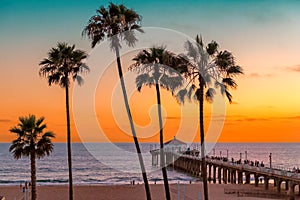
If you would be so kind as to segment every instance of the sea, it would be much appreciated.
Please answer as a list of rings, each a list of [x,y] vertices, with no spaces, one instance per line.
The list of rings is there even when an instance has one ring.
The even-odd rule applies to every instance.
[[[101,184],[105,185],[128,184],[133,181],[138,184],[143,182],[134,143],[72,143],[72,156],[73,182],[78,185],[85,184]],[[208,154],[210,156],[219,156],[237,159],[245,159],[262,162],[267,166],[270,164],[270,152],[271,154],[271,161],[272,167],[281,169],[290,170],[295,167],[300,169],[300,143],[217,143],[214,147]],[[53,185],[68,184],[67,144],[63,143],[54,143],[54,149],[51,155],[37,160],[37,185]],[[15,160],[12,154],[8,151],[10,143],[0,143],[0,185],[17,185],[26,181],[30,181],[30,161],[27,157]],[[162,175],[159,166],[152,166],[152,158],[149,150],[159,147],[157,143],[141,143],[140,145],[148,177],[150,184],[158,183],[162,183]],[[183,172],[168,168],[168,177],[170,183],[181,183],[196,182],[200,180]],[[190,149],[199,149],[199,144],[190,144]]]

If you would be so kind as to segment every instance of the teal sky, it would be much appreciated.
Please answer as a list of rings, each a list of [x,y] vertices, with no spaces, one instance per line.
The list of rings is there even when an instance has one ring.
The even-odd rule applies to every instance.
[[[114,3],[122,3],[138,12],[142,17],[142,26],[149,27],[162,27],[176,30],[194,38],[198,34],[202,34],[205,42],[216,40],[220,45],[220,49],[227,49],[233,52],[238,62],[245,69],[245,76],[239,79],[239,90],[232,92],[237,105],[230,107],[235,115],[240,112],[250,118],[267,118],[271,115],[299,116],[300,110],[300,97],[299,92],[295,92],[295,86],[299,86],[300,58],[300,0],[204,0],[154,0],[150,1],[132,0],[112,1]],[[82,38],[81,33],[89,18],[96,13],[96,9],[103,5],[107,6],[110,1],[94,0],[0,0],[0,21],[1,33],[0,42],[0,93],[2,97],[0,101],[0,123],[7,123],[0,127],[0,132],[7,132],[12,123],[8,123],[20,116],[33,112],[47,117],[54,115],[57,110],[64,116],[63,92],[58,86],[49,91],[46,81],[38,76],[38,62],[45,57],[48,50],[59,42],[67,42],[90,53],[90,43],[87,38]],[[41,111],[46,103],[51,107],[54,113],[45,113]],[[61,124],[60,119],[54,120],[54,126]],[[293,131],[299,133],[299,126],[295,125]],[[264,109],[268,107],[275,108],[274,112]],[[290,100],[287,104],[283,103],[286,99]],[[53,95],[61,98],[53,99]],[[50,106],[49,101],[53,101],[53,105]],[[280,97],[276,96],[280,90]],[[256,101],[252,101],[254,94]],[[34,109],[30,106],[34,102]],[[39,99],[39,97],[46,98],[45,100]],[[62,107],[55,108],[56,104]]]
[[[280,67],[284,64],[289,65],[295,65],[299,63],[295,59],[299,49],[300,23],[300,0],[283,1],[279,0],[255,0],[251,1],[225,0],[188,0],[184,1],[174,0],[162,1],[158,0],[152,1],[125,0],[112,2],[117,3],[123,3],[137,11],[143,18],[141,25],[167,28],[182,32],[194,38],[196,34],[201,34],[206,42],[213,40],[218,41],[222,48],[231,49],[244,65],[250,66],[246,71],[250,73],[266,73],[270,67]],[[101,5],[107,5],[109,1],[89,0],[26,0],[0,0],[0,24],[1,30],[0,45],[1,60],[0,64],[5,65],[10,62],[15,55],[20,60],[26,60],[30,58],[37,64],[41,57],[43,57],[50,47],[54,46],[57,42],[62,41],[78,45],[76,46],[90,52],[90,44],[88,40],[82,37],[81,33],[89,18],[95,14],[95,10]],[[270,63],[264,62],[270,59],[270,55],[282,55],[283,48],[286,54],[284,60],[274,60]],[[256,63],[259,59],[262,63]],[[291,63],[285,63],[287,59]],[[257,67],[261,64],[265,67]],[[275,61],[278,63],[274,66]]]
[[[292,0],[285,1],[277,0],[256,0],[252,1],[224,0],[191,0],[181,1],[177,0],[159,1],[132,1],[112,1],[116,3],[124,3],[128,6],[134,9],[143,16],[143,26],[153,26],[164,27],[177,30],[185,33],[193,37],[197,34],[202,33],[207,40],[215,39],[223,43],[240,43],[231,39],[237,40],[250,37],[254,40],[258,37],[262,38],[266,37],[269,38],[271,34],[275,37],[280,36],[287,37],[287,30],[295,29],[295,22],[298,25],[300,1]],[[54,44],[58,41],[69,41],[81,45],[85,45],[88,41],[82,41],[81,32],[90,16],[94,14],[96,9],[101,5],[107,5],[108,1],[86,0],[45,0],[41,1],[37,0],[1,0],[0,5],[1,45],[14,46],[26,43],[35,44]],[[296,29],[299,34],[299,26]]]
[[[202,34],[205,40],[210,40],[215,39],[228,48],[235,50],[235,47],[242,43],[245,48],[245,42],[257,41],[258,49],[261,44],[260,40],[264,40],[272,42],[277,40],[277,45],[285,45],[291,40],[296,40],[299,34],[299,15],[300,1],[292,0],[287,1],[275,0],[256,0],[252,1],[224,0],[204,0],[194,1],[190,0],[182,1],[175,0],[163,1],[132,1],[112,1],[116,3],[124,3],[135,10],[143,16],[142,26],[155,26],[173,29],[180,31],[193,37],[197,34]],[[83,40],[81,36],[81,32],[90,16],[94,15],[96,9],[101,5],[107,5],[108,1],[86,0],[45,0],[41,1],[37,0],[0,0],[0,16],[1,36],[0,40],[2,49],[21,47],[23,50],[28,48],[27,44],[31,44],[31,49],[44,50],[49,46],[56,44],[57,41],[65,41],[79,45],[82,48],[87,48],[89,44],[88,40]]]
[[[128,6],[134,9],[143,16],[143,26],[156,26],[174,29],[185,33],[192,36],[201,33],[208,39],[215,38],[219,41],[232,38],[243,37],[256,36],[255,32],[263,34],[269,34],[266,30],[279,32],[281,29],[282,37],[290,25],[295,25],[293,22],[298,20],[299,15],[300,1],[292,0],[285,1],[277,0],[256,0],[252,1],[224,0],[204,0],[194,1],[190,0],[182,1],[175,0],[163,1],[134,1],[112,1],[116,3],[124,3]],[[0,0],[0,7],[1,43],[12,45],[13,40],[15,45],[20,42],[24,44],[24,38],[27,42],[32,41],[35,43],[54,43],[58,40],[67,40],[81,43],[81,32],[89,17],[94,14],[96,9],[101,5],[106,5],[110,1],[82,0],[29,0],[25,1],[21,0]]]

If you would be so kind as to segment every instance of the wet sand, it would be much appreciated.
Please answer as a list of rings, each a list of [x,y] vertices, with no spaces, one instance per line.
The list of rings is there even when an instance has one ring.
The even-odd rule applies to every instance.
[[[74,185],[74,200],[141,200],[146,199],[143,184],[136,185],[109,185],[111,186],[103,185]],[[247,197],[238,197],[237,194],[225,194],[223,189],[232,189],[255,190],[253,189],[263,190],[262,186],[256,189],[253,185],[209,184],[209,195],[211,200],[236,200],[240,199],[247,200],[262,200],[267,198]],[[202,183],[195,183],[193,184],[180,184],[179,188],[177,184],[171,184],[170,187],[171,195],[172,199],[177,200],[180,195],[180,199],[191,200],[198,200],[200,195],[202,194]],[[38,200],[64,200],[68,199],[68,185],[53,185],[51,186],[38,186],[37,190]],[[5,196],[7,200],[23,200],[24,194],[19,186],[0,186],[0,195]],[[150,187],[153,200],[164,200],[164,186],[160,184],[151,184]],[[178,194],[178,187],[180,191]]]

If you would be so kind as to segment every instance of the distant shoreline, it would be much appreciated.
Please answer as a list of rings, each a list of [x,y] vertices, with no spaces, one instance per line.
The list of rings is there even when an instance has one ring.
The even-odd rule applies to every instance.
[[[300,141],[290,142],[275,142],[269,141],[271,142],[216,142],[215,144],[300,144]],[[73,144],[85,144],[83,143],[92,144],[100,144],[98,143],[105,144],[135,144],[132,142],[70,142]],[[139,143],[146,144],[159,144],[159,141],[155,142],[141,142]],[[65,142],[52,142],[55,144],[68,144]],[[11,144],[11,142],[7,141],[9,142],[0,142],[0,144]],[[198,142],[194,142],[190,144],[196,144],[200,142]],[[205,144],[214,144],[214,143],[205,142],[207,143]]]

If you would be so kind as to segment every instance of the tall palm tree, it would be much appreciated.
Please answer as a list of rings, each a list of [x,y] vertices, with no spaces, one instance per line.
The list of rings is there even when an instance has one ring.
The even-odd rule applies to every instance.
[[[46,129],[46,124],[43,123],[45,117],[37,118],[33,115],[23,117],[19,117],[19,124],[10,129],[10,132],[15,133],[18,139],[13,140],[11,145],[8,151],[12,152],[15,159],[19,159],[22,157],[29,157],[31,162],[31,181],[32,185],[31,190],[31,200],[37,200],[36,185],[36,158],[40,159],[45,156],[49,156],[53,149],[52,138],[54,138],[54,133],[50,131],[48,132],[44,132],[45,127]]]
[[[184,70],[184,74],[188,77],[189,83],[187,87],[178,92],[177,97],[182,103],[187,96],[190,100],[193,97],[199,103],[199,120],[200,128],[201,150],[201,156],[202,160],[201,165],[201,172],[203,180],[204,194],[205,200],[208,200],[208,194],[207,173],[205,157],[205,148],[204,125],[204,97],[208,102],[212,102],[215,94],[215,88],[220,89],[222,95],[226,96],[230,103],[232,102],[232,96],[229,91],[230,88],[236,88],[237,84],[234,78],[243,73],[242,68],[236,64],[233,54],[226,50],[222,51],[219,51],[217,42],[213,41],[206,46],[203,43],[202,38],[197,35],[196,40],[197,45],[193,45],[191,42],[187,41],[185,45],[187,51],[186,58],[189,60],[190,64],[187,69]],[[214,83],[214,87],[210,86]]]
[[[65,89],[66,97],[66,108],[67,130],[67,145],[68,157],[69,179],[69,199],[72,200],[73,198],[73,189],[72,168],[71,145],[70,115],[69,102],[69,88],[71,84],[71,80],[76,80],[80,86],[83,82],[83,78],[78,74],[90,70],[82,61],[88,56],[84,51],[80,50],[75,50],[75,45],[70,46],[66,43],[58,43],[57,47],[51,48],[48,54],[48,58],[44,58],[40,63],[41,68],[39,72],[40,76],[47,78],[49,85],[56,84]]]
[[[163,128],[161,110],[161,100],[160,87],[161,87],[174,93],[175,90],[183,84],[183,79],[178,71],[174,70],[179,65],[186,63],[185,60],[181,59],[174,54],[168,51],[163,47],[154,47],[149,50],[143,50],[137,54],[133,60],[136,62],[130,66],[130,69],[138,72],[139,75],[136,78],[136,84],[139,92],[143,86],[155,86],[156,90],[156,94],[158,107],[158,113],[160,136],[160,158],[165,189],[165,194],[167,200],[171,199],[165,162],[164,149],[164,145]]]
[[[140,28],[139,22],[141,21],[141,17],[133,10],[128,8],[122,4],[118,5],[110,3],[107,9],[103,6],[96,10],[97,14],[91,17],[87,25],[84,29],[82,33],[83,35],[87,35],[91,42],[92,49],[93,48],[106,38],[111,40],[111,48],[115,53],[116,55],[118,72],[122,90],[123,96],[128,117],[139,161],[142,173],[147,199],[150,200],[151,196],[146,172],[143,159],[140,148],[129,105],[128,100],[122,69],[120,56],[121,40],[125,41],[129,46],[133,46],[137,40],[135,36],[135,30],[143,32]]]

